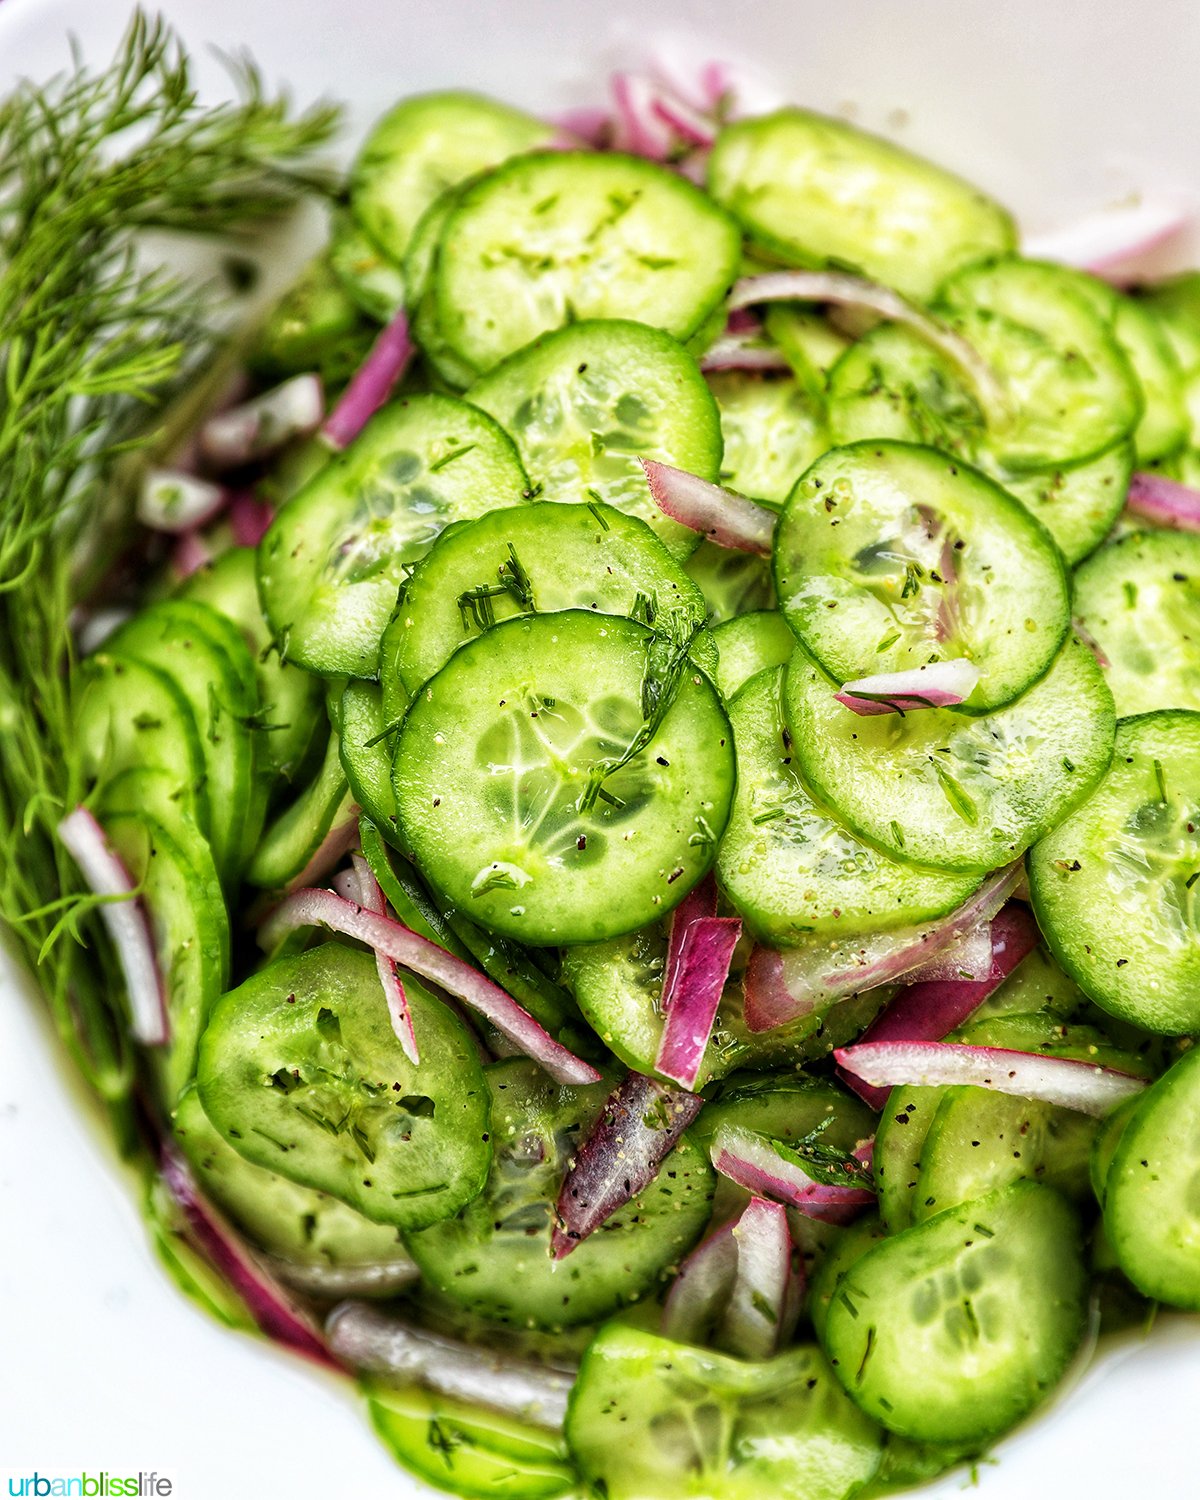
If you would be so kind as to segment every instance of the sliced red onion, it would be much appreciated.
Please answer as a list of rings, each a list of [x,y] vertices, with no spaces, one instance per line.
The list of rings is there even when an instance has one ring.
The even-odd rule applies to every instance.
[[[732,1232],[737,1252],[736,1274],[718,1338],[722,1347],[742,1358],[759,1361],[771,1358],[785,1345],[795,1328],[800,1302],[800,1289],[792,1266],[792,1243],[785,1207],[760,1197],[753,1197]]]
[[[519,1050],[539,1063],[557,1082],[580,1085],[599,1081],[598,1072],[551,1037],[512,997],[475,969],[392,918],[374,914],[328,890],[303,889],[287,897],[264,924],[260,940],[265,948],[273,948],[290,930],[317,925],[355,939],[407,969],[435,983],[484,1017]]]
[[[574,1376],[572,1371],[517,1358],[414,1328],[373,1306],[351,1301],[334,1308],[324,1326],[331,1350],[350,1367],[383,1376],[396,1383],[419,1384],[447,1396],[483,1406],[553,1430],[561,1429]]]
[[[324,415],[324,394],[320,378],[314,374],[301,374],[251,400],[210,417],[199,431],[199,444],[204,458],[219,470],[238,468],[271,456],[292,441],[316,433]]]
[[[317,1328],[248,1248],[220,1213],[203,1197],[186,1164],[172,1149],[164,1148],[159,1162],[162,1182],[183,1213],[190,1238],[246,1305],[261,1331],[268,1337],[324,1365],[338,1369]]]
[[[1100,1117],[1146,1087],[1146,1080],[1089,1062],[1007,1049],[941,1042],[884,1041],[863,1043],[836,1050],[834,1056],[841,1069],[873,1087],[970,1085],[1037,1100]]]
[[[349,800],[336,812],[330,828],[302,870],[288,883],[287,891],[297,892],[326,877],[358,843],[360,808]]]
[[[691,924],[702,917],[716,918],[718,907],[718,894],[715,880],[711,872],[689,891],[671,915],[667,951],[664,968],[660,1007],[665,1015],[672,1006],[677,972],[685,936]]]
[[[404,988],[395,961],[376,951],[377,967],[393,1030],[409,1060],[416,1066],[420,1059],[411,1013]],[[359,905],[369,913],[383,917],[388,914],[382,890],[367,861],[358,853],[352,857],[352,874],[357,886]]]
[[[787,360],[777,348],[761,342],[761,335],[727,332],[715,341],[700,359],[700,368],[707,372],[733,371],[762,372],[786,372],[791,370]]]
[[[213,561],[213,553],[202,535],[196,531],[188,531],[181,535],[172,553],[170,567],[175,578],[182,581]]]
[[[693,148],[675,163],[676,173],[702,188],[706,188],[707,183],[710,152],[703,148]]]
[[[682,1263],[665,1301],[660,1328],[662,1335],[677,1342],[706,1344],[719,1323],[732,1291],[738,1268],[738,1246],[733,1237],[734,1222],[730,1222],[706,1238]]]
[[[272,504],[249,491],[241,491],[234,495],[230,505],[229,516],[230,526],[236,546],[256,547],[271,525],[275,512]]]
[[[861,310],[908,327],[957,366],[969,381],[987,414],[999,414],[1006,408],[1006,399],[993,371],[967,340],[892,289],[840,271],[775,271],[740,279],[734,286],[728,304],[731,310],[766,302],[790,300],[826,303]]]
[[[926,963],[911,971],[905,978],[910,986],[933,981],[944,982],[967,982],[987,979],[992,971],[993,942],[990,922],[983,922],[953,945]]]
[[[1106,670],[1111,667],[1111,662],[1095,638],[1082,622],[1077,618],[1072,619],[1072,628],[1079,641],[1090,650],[1101,668]]]
[[[733,955],[741,936],[742,924],[739,918],[701,917],[691,922],[684,933],[669,1000],[664,993],[665,1024],[655,1064],[656,1072],[690,1090],[695,1087],[728,976]]]
[[[194,530],[207,524],[218,516],[229,502],[229,493],[224,487],[183,471],[151,467],[144,477],[138,495],[136,511],[137,519],[144,525],[156,531],[177,534]]]
[[[719,546],[770,556],[777,515],[769,509],[690,473],[653,460],[641,459],[652,497],[664,514],[705,536]]]
[[[1167,528],[1186,531],[1200,531],[1200,491],[1189,487],[1155,473],[1137,472],[1132,475],[1126,500],[1126,507],[1132,514]]]
[[[653,94],[651,108],[661,121],[667,125],[675,138],[694,146],[710,148],[716,139],[716,126],[712,119],[686,102],[676,94],[666,89],[660,88]]]
[[[603,148],[612,137],[614,128],[611,114],[606,109],[599,107],[579,106],[558,113],[549,120],[565,137],[574,141],[576,145],[582,144],[594,148]]]
[[[757,1132],[727,1123],[718,1126],[710,1144],[710,1156],[716,1171],[752,1193],[791,1207],[808,1217],[835,1224],[848,1223],[865,1207],[875,1202],[875,1194],[867,1189],[820,1183],[796,1162],[781,1153],[772,1140]],[[856,1159],[869,1163],[872,1143],[864,1141],[855,1152]]]
[[[655,1179],[661,1164],[699,1112],[704,1101],[697,1095],[679,1090],[632,1071],[610,1096],[567,1173],[558,1198],[552,1244],[554,1259],[560,1260]]]
[[[660,162],[667,160],[674,145],[674,133],[671,125],[659,115],[655,107],[658,91],[653,81],[643,74],[620,71],[612,74],[611,85],[615,106],[616,131],[614,144],[620,149]]]
[[[799,1019],[850,995],[892,983],[953,946],[982,922],[990,921],[1011,894],[1022,873],[1017,862],[990,875],[961,907],[933,924],[831,940],[811,940],[805,945],[783,950],[755,947],[746,970],[744,1014],[748,1029],[758,1033]]]
[[[1073,224],[1039,235],[1024,238],[1022,252],[1027,258],[1054,261],[1099,274],[1113,267],[1126,266],[1167,241],[1189,225],[1190,215],[1179,203],[1146,197],[1133,202],[1087,214]]]
[[[411,336],[406,312],[402,310],[380,332],[366,358],[354,375],[321,429],[325,441],[340,452],[356,438],[368,421],[388,400],[417,352]]]
[[[986,929],[989,938],[990,960],[987,972],[969,980],[958,977],[912,983],[898,994],[862,1035],[860,1043],[903,1041],[940,1041],[964,1023],[992,995],[1039,942],[1037,925],[1027,907],[1011,902],[997,914]],[[886,1103],[888,1089],[873,1088],[854,1075],[843,1074],[843,1080],[872,1107],[880,1111]]]
[[[164,987],[152,933],[144,908],[135,895],[136,883],[109,845],[103,829],[89,809],[79,805],[58,824],[58,837],[74,860],[93,895],[117,899],[105,900],[98,909],[114,946],[124,976],[129,1002],[131,1035],[143,1045],[160,1046],[169,1042],[169,1028]]]
[[[838,702],[860,716],[870,716],[955,706],[965,702],[979,681],[980,673],[976,665],[963,657],[946,661],[934,662],[918,668],[878,674],[847,682],[834,696]]]

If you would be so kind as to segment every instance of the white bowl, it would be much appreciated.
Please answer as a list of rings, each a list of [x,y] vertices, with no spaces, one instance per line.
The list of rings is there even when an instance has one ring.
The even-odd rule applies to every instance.
[[[250,50],[272,82],[287,81],[301,100],[323,93],[349,102],[350,140],[402,93],[452,84],[479,87],[538,110],[599,99],[611,67],[635,62],[660,43],[685,57],[727,56],[757,66],[782,96],[848,115],[968,174],[1012,206],[1027,227],[1038,232],[1146,188],[1198,202],[1196,142],[1200,137],[1200,11],[1193,0],[1046,5],[1044,1],[854,0],[818,5],[809,0],[603,0],[505,0],[502,4],[463,0],[163,0],[195,54],[206,90],[221,93],[224,73],[205,47]],[[0,1262],[0,1475],[17,1494],[21,1477],[159,1471],[180,1500],[250,1500],[274,1489],[294,1500],[322,1500],[370,1491],[403,1497],[421,1488],[391,1464],[344,1390],[276,1351],[213,1325],[178,1296],[147,1250],[135,1204],[136,1186],[115,1168],[60,1066],[51,1036],[14,975],[0,975],[0,1221],[5,1227]],[[1200,1379],[1200,1324],[1178,1317],[1102,1356],[1054,1408],[1004,1443],[979,1478],[987,1500],[1124,1500],[1136,1492],[1166,1499],[1196,1492],[1195,1462],[1189,1451]],[[67,32],[75,32],[88,59],[106,59],[127,20],[118,0],[0,0],[0,93],[17,73],[45,77],[67,63]],[[957,1496],[965,1479],[959,1472],[922,1493]],[[1200,242],[1175,250],[1200,264]]]

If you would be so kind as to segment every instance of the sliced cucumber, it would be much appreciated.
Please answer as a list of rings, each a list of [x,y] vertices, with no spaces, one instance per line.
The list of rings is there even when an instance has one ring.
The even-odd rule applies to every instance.
[[[767,333],[791,366],[794,374],[813,398],[824,406],[829,372],[852,341],[818,312],[802,305],[791,303],[776,303],[767,308],[764,322]]]
[[[676,1343],[612,1323],[601,1331],[587,1352],[568,1409],[566,1433],[571,1452],[592,1492],[615,1500],[759,1500],[768,1495],[785,1500],[847,1500],[876,1472],[882,1448],[878,1428],[840,1391],[818,1349],[800,1346],[764,1363],[750,1363]]]
[[[1059,650],[1069,625],[1068,585],[1061,558],[1049,535],[1018,503],[981,474],[929,447],[874,440],[829,451],[811,467],[794,489],[776,529],[774,569],[780,608],[807,650],[839,684],[875,673],[919,668],[933,661],[967,656],[980,669],[981,680],[967,702],[977,712],[1007,703],[1043,675]]]
[[[794,263],[854,267],[917,298],[928,299],[944,278],[961,266],[1015,245],[1015,230],[1009,214],[972,185],[885,140],[841,121],[800,109],[791,108],[727,125],[719,134],[709,162],[709,189],[739,218],[752,240],[772,255]]]
[[[569,1164],[604,1107],[614,1080],[580,1089],[558,1085],[528,1060],[510,1059],[486,1070],[492,1093],[492,1170],[483,1193],[453,1218],[407,1238],[426,1283],[488,1321],[554,1329],[594,1321],[644,1296],[688,1251],[707,1225],[715,1178],[705,1153],[684,1136],[663,1164],[653,1182],[589,1236],[561,1263],[550,1258],[557,1196]]]
[[[263,835],[245,872],[245,879],[251,884],[266,889],[278,889],[287,885],[303,871],[333,825],[348,809],[350,798],[336,734],[330,733],[321,765],[315,776],[275,818]]]
[[[717,876],[726,896],[761,940],[774,947],[794,945],[812,934],[847,934],[916,924],[945,915],[963,903],[977,883],[977,877],[924,869],[891,859],[863,843],[815,804],[793,761],[791,740],[783,719],[784,667],[759,672],[729,706],[738,764],[737,788],[729,823],[718,854]]]
[[[371,1382],[366,1388],[370,1421],[382,1441],[400,1464],[439,1490],[476,1500],[547,1500],[576,1491],[578,1482],[561,1437],[506,1416],[417,1387],[403,1388]]]
[[[1106,659],[1105,673],[1120,716],[1138,715],[1160,709],[1200,710],[1200,542],[1200,535],[1183,532],[1144,531],[1131,533],[1094,554],[1076,573],[1074,613]]]
[[[317,733],[325,726],[320,706],[321,683],[309,673],[278,658],[271,648],[271,635],[258,598],[254,549],[237,546],[190,576],[180,591],[182,596],[208,605],[240,628],[254,661],[261,718],[255,741],[256,765],[270,781],[296,779]]]
[[[709,867],[728,816],[734,772],[732,736],[717,692],[705,675],[687,663],[686,649],[631,621],[577,611],[510,619],[460,648],[414,700],[397,745],[395,791],[403,834],[427,877],[475,922],[535,946],[593,941],[634,929],[671,909]],[[655,694],[666,711],[653,712]]]
[[[201,1041],[197,1089],[205,1113],[228,1143],[250,1162],[313,1189],[331,1194],[375,1222],[415,1230],[454,1213],[483,1187],[489,1165],[489,1096],[474,1046],[460,1020],[409,974],[404,985],[423,1057],[419,1068],[408,1062],[392,1029],[372,955],[329,942],[296,958],[278,960],[220,999]]]
[[[339,694],[338,752],[350,791],[361,810],[379,826],[387,829],[394,835],[397,823],[392,777],[391,738],[387,733],[379,684],[351,680]]]
[[[835,1231],[831,1241],[821,1258],[809,1286],[808,1313],[818,1341],[824,1340],[828,1311],[842,1278],[863,1255],[886,1237],[888,1232],[878,1217],[872,1214]]]
[[[1041,1013],[1057,1020],[1065,1020],[1077,1012],[1086,1002],[1086,998],[1076,983],[1064,973],[1044,945],[1039,944],[1021,962],[974,1014],[972,1021],[983,1021],[1006,1016]]]
[[[988,451],[982,449],[976,457],[980,466],[1011,494],[1051,533],[1069,565],[1079,563],[1103,541],[1122,511],[1133,467],[1133,445],[1124,439],[1104,453],[1076,465],[1048,470],[1012,471],[997,463]]]
[[[1196,1149],[1200,1134],[1200,1049],[1192,1048],[1137,1103],[1121,1136],[1105,1179],[1105,1226],[1123,1272],[1146,1296],[1190,1310],[1200,1310],[1200,1161]]]
[[[250,655],[237,629],[208,605],[183,599],[159,602],[136,615],[111,636],[105,646],[114,655],[136,660],[169,674],[187,701],[199,732],[210,810],[209,835],[218,869],[228,879],[239,869],[245,852],[254,845],[261,823],[261,804],[253,798],[254,756],[252,729],[258,710],[257,689]]]
[[[313,260],[273,309],[258,334],[253,352],[254,370],[265,378],[276,381],[316,370],[329,385],[345,382],[366,354],[372,332],[355,301],[349,297],[325,255]]]
[[[980,718],[936,708],[901,715],[859,716],[835,702],[831,681],[799,650],[788,670],[784,706],[800,771],[816,796],[862,837],[896,858],[920,862],[940,869],[984,872],[1014,859],[1081,804],[1099,783],[1112,756],[1114,717],[1110,695],[1092,653],[1072,636],[1047,674],[1014,703]]]
[[[707,378],[719,410],[724,449],[720,473],[721,482],[740,493],[772,505],[783,505],[798,478],[830,444],[821,409],[807,388],[792,377],[733,371],[710,373]]]
[[[390,674],[397,673],[404,690],[412,695],[443,666],[457,648],[498,621],[520,615],[576,609],[656,621],[681,610],[692,625],[703,622],[707,610],[701,592],[645,524],[606,505],[540,504],[492,513],[445,533],[417,568],[385,638],[381,659],[386,700]],[[396,716],[389,701],[384,708],[390,719]]]
[[[388,323],[405,305],[405,286],[400,253],[390,253],[379,245],[350,212],[342,211],[335,215],[328,254],[330,268],[344,292],[366,316],[382,324]]]
[[[1119,302],[1114,325],[1115,335],[1130,362],[1143,392],[1144,409],[1134,435],[1137,461],[1142,466],[1175,452],[1188,440],[1190,428],[1182,366],[1165,332],[1151,308],[1140,302],[1122,297]]]
[[[602,1043],[634,1071],[653,1074],[664,1028],[661,998],[667,943],[665,924],[658,923],[606,942],[573,946],[563,954],[563,976],[574,992],[581,1012]],[[824,1056],[855,1038],[882,1008],[891,991],[875,991],[846,1000],[825,1012],[815,1012],[790,1025],[756,1033],[749,1031],[744,1020],[743,976],[748,944],[736,954],[698,1075],[700,1085],[724,1077],[734,1070],[792,1066]]]
[[[408,97],[386,114],[374,127],[361,148],[351,173],[350,194],[354,213],[377,243],[397,260],[402,257],[418,220],[432,201],[447,188],[516,154],[546,146],[554,135],[553,127],[498,102],[467,92],[440,92]]]
[[[735,223],[694,185],[660,165],[635,157],[580,152],[547,154],[518,158],[465,189],[445,223],[435,275],[437,319],[451,351],[480,374],[545,332],[582,318],[628,318],[661,328],[682,341],[698,331],[729,288],[736,273],[742,244]]]
[[[708,606],[710,624],[719,624],[748,612],[774,609],[775,594],[769,561],[761,556],[720,547],[705,539],[687,560],[686,571],[701,589]]]
[[[864,1410],[893,1431],[916,1441],[946,1443],[979,1441],[1006,1431],[1044,1399],[1065,1371],[1083,1336],[1087,1285],[1079,1226],[1073,1210],[1052,1189],[1023,1181],[943,1213],[889,1238],[866,1253],[844,1276],[828,1310],[824,1344],[840,1381]]]
[[[1142,393],[1127,357],[1114,336],[1106,303],[1099,303],[1082,288],[1077,274],[1061,267],[1008,257],[972,265],[944,285],[940,295],[952,323],[992,366],[1006,393],[1006,417],[992,424],[988,444],[996,459],[1012,470],[1045,469],[1098,456],[1133,433],[1143,411]]]
[[[242,1157],[209,1121],[194,1087],[181,1095],[173,1114],[174,1134],[204,1190],[258,1246],[289,1266],[336,1271],[353,1280],[356,1294],[386,1295],[411,1281],[416,1274],[395,1227],[374,1223],[336,1198],[291,1181]]]
[[[1028,870],[1038,922],[1059,962],[1091,999],[1107,1011],[1153,1033],[1172,1034],[1200,1030],[1200,937],[1196,873],[1200,868],[1200,713],[1164,710],[1123,720],[1118,726],[1112,768],[1088,801],[1033,849]]]
[[[642,323],[614,319],[577,322],[546,335],[512,355],[467,391],[466,399],[490,413],[513,438],[528,473],[543,499],[583,504],[602,502],[646,521],[675,555],[686,558],[698,545],[699,533],[665,516],[652,499],[638,458],[654,459],[709,479],[716,479],[722,456],[722,428],[717,406],[693,356],[666,333]]]
[[[877,1124],[873,1160],[873,1168],[879,1195],[881,1217],[889,1232],[893,1234],[911,1227],[914,1221],[914,1197],[917,1187],[924,1143],[946,1089],[941,1087],[922,1087],[903,1085],[891,1090]]]
[[[781,614],[773,610],[753,611],[726,621],[712,633],[720,654],[716,680],[723,697],[729,702],[752,677],[769,668],[786,666],[794,650],[795,639]]]
[[[173,778],[176,797],[192,813],[200,830],[207,836],[211,826],[207,781],[199,731],[188,701],[165,670],[101,651],[80,664],[73,717],[84,777],[103,786],[128,770],[159,770]]]
[[[432,203],[418,221],[404,259],[404,270],[412,334],[435,379],[453,391],[462,391],[476,379],[476,371],[449,349],[439,323],[434,285],[442,232],[446,221],[461,195],[461,186],[446,190]]]
[[[103,814],[106,835],[131,876],[141,887],[152,930],[163,984],[170,1038],[168,1048],[153,1055],[163,1097],[172,1102],[193,1075],[199,1039],[209,1013],[228,983],[229,919],[212,855],[193,824],[174,824],[174,831],[141,812],[111,811],[106,807]],[[115,801],[124,803],[134,787],[127,782],[124,791],[118,786]]]
[[[284,659],[325,674],[373,677],[377,672],[379,640],[394,610],[407,567],[421,558],[446,524],[524,501],[528,482],[511,441],[485,413],[451,397],[430,394],[397,400],[379,412],[345,452],[332,459],[282,508],[258,548],[258,580],[265,611]]]

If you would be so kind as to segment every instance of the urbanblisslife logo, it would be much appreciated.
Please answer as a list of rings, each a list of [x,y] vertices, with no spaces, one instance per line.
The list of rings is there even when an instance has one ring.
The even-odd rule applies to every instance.
[[[142,1497],[146,1500],[172,1495],[172,1480],[154,1472],[140,1472],[136,1475],[118,1475],[105,1471],[67,1476],[45,1476],[36,1471],[26,1476],[10,1476],[8,1480],[8,1495],[24,1497],[94,1497],[98,1500],[108,1500],[112,1497]]]

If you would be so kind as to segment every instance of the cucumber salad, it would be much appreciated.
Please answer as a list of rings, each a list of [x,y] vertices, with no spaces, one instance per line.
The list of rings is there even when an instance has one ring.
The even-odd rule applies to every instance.
[[[850,124],[800,107],[747,115],[725,69],[670,85],[651,72],[617,75],[611,106],[548,121],[470,92],[407,97],[376,123],[343,182],[302,182],[282,114],[262,119],[264,193],[322,192],[332,206],[328,241],[273,309],[187,373],[148,444],[111,443],[134,514],[107,526],[61,674],[69,793],[19,789],[16,751],[0,802],[53,873],[45,895],[4,901],[54,964],[65,947],[85,958],[48,992],[65,1028],[106,1005],[84,1052],[143,1172],[152,1238],[175,1278],[208,1309],[359,1382],[374,1429],[403,1466],[444,1491],[517,1500],[840,1500],[905,1488],[978,1458],[1052,1396],[1104,1332],[1145,1324],[1159,1305],[1200,1312],[1200,754],[1200,273],[1147,283],[1128,270],[1140,243],[1043,256],[985,191]],[[169,161],[151,187],[165,223],[233,212],[250,179],[180,207]],[[0,323],[16,411],[23,324]],[[14,635],[12,680],[28,680],[35,652]]]

